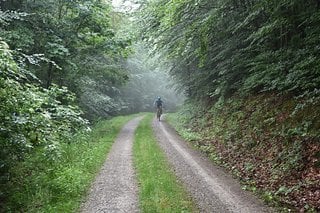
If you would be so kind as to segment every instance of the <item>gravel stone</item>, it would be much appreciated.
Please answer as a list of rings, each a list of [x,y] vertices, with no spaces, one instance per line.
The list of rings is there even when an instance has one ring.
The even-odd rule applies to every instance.
[[[132,151],[134,132],[142,117],[138,117],[128,122],[122,129],[112,147],[109,153],[106,161],[91,187],[86,202],[83,203],[80,212],[85,213],[96,213],[129,212],[131,213],[136,212],[140,212],[138,198],[138,189],[133,164],[132,155]]]

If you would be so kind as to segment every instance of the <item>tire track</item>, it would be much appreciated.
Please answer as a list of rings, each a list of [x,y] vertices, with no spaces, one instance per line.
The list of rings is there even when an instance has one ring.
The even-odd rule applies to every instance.
[[[240,184],[229,175],[222,169],[215,166],[205,157],[199,152],[189,147],[176,133],[173,129],[163,122],[159,122],[154,119],[153,124],[154,131],[162,148],[165,152],[172,166],[180,180],[181,180],[197,203],[201,212],[217,212],[221,213],[230,212],[256,213],[261,212],[272,212],[272,210],[262,204],[263,203],[248,192],[242,190]]]
[[[108,155],[107,159],[102,167],[100,172],[92,185],[88,196],[86,202],[83,203],[80,212],[84,213],[121,212],[139,212],[138,191],[132,157],[132,151],[134,132],[142,117],[138,117],[128,122],[122,129],[112,147]]]

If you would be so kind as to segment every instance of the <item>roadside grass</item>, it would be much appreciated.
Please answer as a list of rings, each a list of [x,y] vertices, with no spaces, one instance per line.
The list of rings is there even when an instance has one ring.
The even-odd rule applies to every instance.
[[[167,161],[163,152],[157,143],[152,130],[151,124],[154,114],[148,114],[141,122],[135,133],[134,154],[134,161],[137,172],[138,179],[140,190],[140,207],[143,212],[195,212],[196,208],[190,197],[187,194],[181,184],[179,184]]]
[[[166,114],[166,121],[176,129],[176,130],[182,137],[183,138],[188,141],[194,141],[201,140],[202,138],[202,136],[198,133],[194,131],[193,131],[191,126],[186,128],[184,124],[188,122],[189,117],[185,115],[185,113],[176,112],[174,113],[170,113]]]
[[[73,143],[61,143],[59,158],[54,161],[47,161],[44,156],[35,152],[30,158],[16,166],[11,180],[8,185],[8,195],[4,208],[5,212],[74,212],[78,210],[85,196],[90,185],[106,158],[106,156],[122,126],[135,116],[120,116],[110,120],[105,120],[98,122],[90,133],[86,136],[82,134],[75,137]]]

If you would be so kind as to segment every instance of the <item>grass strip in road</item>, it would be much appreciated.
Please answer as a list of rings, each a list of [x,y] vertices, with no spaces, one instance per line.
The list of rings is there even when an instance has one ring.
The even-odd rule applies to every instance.
[[[14,175],[8,185],[9,191],[9,196],[5,206],[6,212],[76,212],[79,208],[82,200],[100,168],[106,159],[106,155],[109,151],[119,132],[124,124],[135,116],[120,116],[109,120],[104,120],[97,123],[89,135],[77,135],[72,143],[60,142],[60,158],[54,161],[47,161],[42,154],[35,153],[27,161],[21,163],[15,167]]]
[[[141,122],[135,133],[134,154],[134,161],[137,172],[138,179],[140,190],[140,207],[143,212],[194,212],[196,208],[194,204],[182,186],[177,180],[176,177],[170,168],[163,152],[157,143],[151,127],[151,122],[154,115],[149,113]]]

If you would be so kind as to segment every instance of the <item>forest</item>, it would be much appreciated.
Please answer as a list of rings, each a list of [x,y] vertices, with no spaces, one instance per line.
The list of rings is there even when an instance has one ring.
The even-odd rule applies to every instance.
[[[67,146],[80,146],[83,140],[91,134],[93,126],[102,120],[118,116],[153,110],[152,105],[156,96],[163,96],[167,112],[177,111],[172,118],[181,134],[188,132],[189,140],[215,162],[227,168],[242,181],[247,190],[259,193],[270,205],[283,205],[289,210],[308,212],[320,210],[320,5],[320,0],[122,0],[126,7],[114,8],[109,0],[1,0],[0,5],[0,195],[0,211],[24,211],[23,196],[17,193],[27,184],[21,177],[32,176],[30,168],[37,168],[35,175],[43,168],[56,168],[61,162]]]

